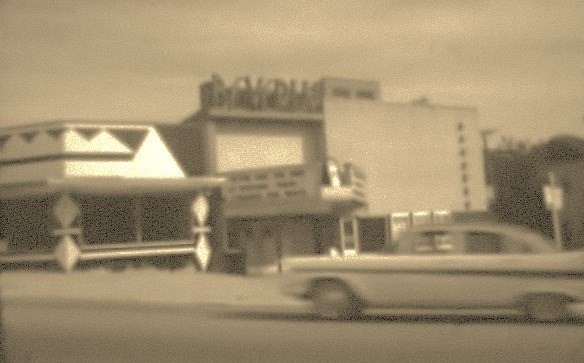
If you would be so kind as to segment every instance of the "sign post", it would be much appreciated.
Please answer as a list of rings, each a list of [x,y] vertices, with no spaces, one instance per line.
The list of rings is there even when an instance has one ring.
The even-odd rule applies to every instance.
[[[549,184],[543,187],[545,203],[547,208],[551,210],[553,226],[554,230],[554,237],[556,244],[557,249],[560,251],[563,249],[560,216],[559,214],[561,209],[563,208],[563,190],[557,183],[555,174],[551,171],[549,174]]]

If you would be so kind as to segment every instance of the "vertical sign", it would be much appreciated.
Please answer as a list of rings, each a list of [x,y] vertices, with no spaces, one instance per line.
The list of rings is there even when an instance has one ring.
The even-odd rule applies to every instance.
[[[355,217],[347,217],[345,218],[340,218],[341,245],[344,255],[352,255],[357,254],[359,249],[358,222]]]
[[[557,249],[561,251],[563,249],[561,232],[560,211],[563,207],[563,191],[561,187],[557,184],[555,173],[551,172],[547,175],[549,175],[549,184],[543,186],[544,200],[547,208],[551,210],[554,231],[554,235]]]

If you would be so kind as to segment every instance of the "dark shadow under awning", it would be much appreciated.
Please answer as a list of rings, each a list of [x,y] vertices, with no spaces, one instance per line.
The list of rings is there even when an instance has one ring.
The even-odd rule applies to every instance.
[[[220,177],[162,178],[158,179],[152,178],[119,178],[114,177],[96,178],[79,177],[81,178],[51,179],[24,183],[0,184],[0,199],[12,199],[39,196],[64,192],[91,195],[125,195],[158,194],[177,193],[205,189],[223,188],[227,179]]]

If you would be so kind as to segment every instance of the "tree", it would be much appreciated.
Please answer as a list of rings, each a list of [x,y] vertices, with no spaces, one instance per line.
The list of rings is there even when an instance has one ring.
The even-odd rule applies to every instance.
[[[547,209],[544,203],[543,192],[543,185],[548,183],[548,171],[553,170],[560,165],[571,162],[584,161],[584,140],[573,136],[563,135],[552,138],[546,142],[528,148],[523,147],[489,150],[485,161],[489,165],[488,172],[488,178],[494,189],[494,201],[490,207],[499,221],[528,227],[551,237],[553,236],[553,226],[551,220],[551,214]],[[573,221],[575,216],[566,216]]]

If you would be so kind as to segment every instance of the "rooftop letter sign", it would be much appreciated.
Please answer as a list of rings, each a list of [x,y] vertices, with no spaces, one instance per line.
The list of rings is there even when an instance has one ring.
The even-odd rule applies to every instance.
[[[299,90],[295,80],[286,81],[280,78],[265,80],[259,77],[254,83],[249,76],[239,78],[230,85],[226,85],[221,77],[214,74],[210,82],[204,83],[201,87],[201,107],[205,110],[216,108],[225,109],[267,110],[287,112],[304,112],[315,113],[322,112],[322,108],[324,92],[322,80],[311,84],[307,81],[303,81]]]

